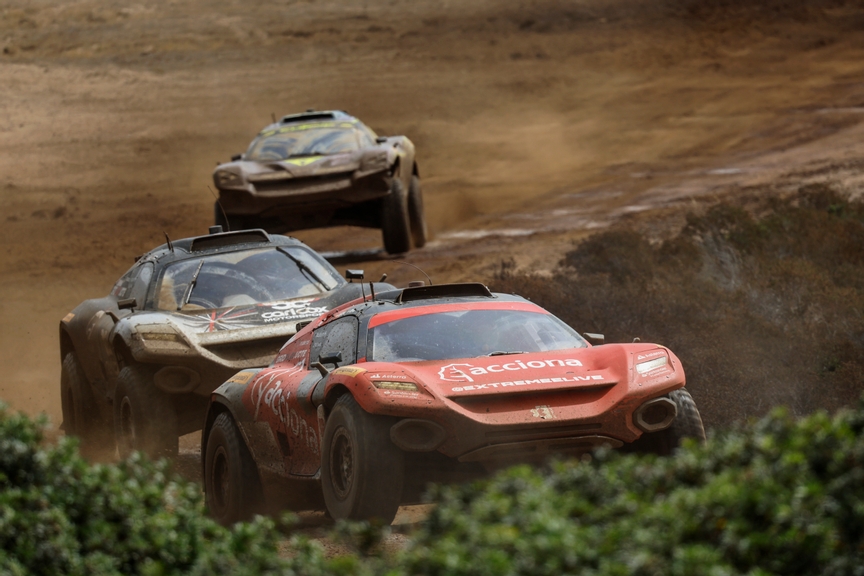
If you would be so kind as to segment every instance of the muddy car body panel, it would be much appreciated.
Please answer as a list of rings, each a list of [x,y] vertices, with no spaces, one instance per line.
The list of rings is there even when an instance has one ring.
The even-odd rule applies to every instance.
[[[393,217],[385,205],[393,195],[407,195],[413,226],[418,227],[422,218],[422,200],[419,189],[419,175],[413,143],[405,136],[379,137],[359,120],[340,110],[289,115],[264,128],[252,142],[244,154],[235,156],[231,162],[218,165],[213,174],[214,183],[219,192],[219,201],[214,208],[216,222],[235,228],[259,226],[271,232],[279,232],[342,225],[386,228]],[[418,244],[425,243],[425,224],[423,224],[423,238]]]
[[[321,482],[325,495],[332,428],[328,423],[348,395],[367,419],[384,422],[406,468],[401,502],[411,501],[412,487],[442,477],[436,473],[472,473],[518,462],[538,462],[549,456],[581,454],[601,446],[620,447],[634,443],[648,432],[659,432],[671,426],[678,412],[668,395],[685,387],[685,376],[678,358],[664,346],[642,343],[593,346],[549,312],[517,296],[490,293],[483,285],[448,285],[379,293],[375,301],[351,302],[326,313],[299,331],[281,350],[270,367],[218,388],[211,399],[211,414],[241,402],[243,406],[230,409],[245,414],[240,429],[257,428],[256,437],[245,433],[260,476],[271,479],[280,474],[285,481]],[[434,470],[424,465],[430,462],[441,464]],[[206,447],[208,429],[202,439]]]
[[[136,366],[142,369],[157,393],[168,395],[176,414],[178,435],[202,428],[203,410],[210,392],[241,369],[266,366],[299,326],[340,304],[357,298],[363,292],[359,285],[346,283],[326,261],[298,240],[255,229],[230,233],[219,233],[167,243],[143,255],[115,285],[108,297],[84,301],[60,322],[61,360],[72,354],[79,373],[93,391],[90,410],[98,411],[106,428],[112,428],[118,379],[124,367]],[[64,402],[64,420],[73,420],[70,411],[74,397]]]

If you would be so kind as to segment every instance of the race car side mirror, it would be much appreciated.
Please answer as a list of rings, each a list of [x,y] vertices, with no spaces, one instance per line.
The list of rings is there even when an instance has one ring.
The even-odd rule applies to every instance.
[[[384,136],[378,136],[375,141],[377,142],[375,143],[381,144],[387,142],[388,138]]]
[[[364,270],[354,269],[346,269],[345,274],[346,279],[350,281],[357,280],[364,280]]]
[[[241,160],[243,158],[243,154],[235,154],[231,156],[231,160],[232,162]]]
[[[586,339],[593,344],[600,345],[605,344],[605,335],[601,334],[593,333],[583,333],[583,335]]]
[[[314,362],[310,365],[314,368],[318,369],[322,377],[328,376],[327,375],[331,372],[320,362]]]
[[[320,355],[318,362],[324,365],[331,364],[338,368],[340,364],[343,360],[341,352],[331,352]]]
[[[120,310],[129,309],[133,309],[138,306],[136,298],[129,298],[127,299],[118,300],[117,305]]]

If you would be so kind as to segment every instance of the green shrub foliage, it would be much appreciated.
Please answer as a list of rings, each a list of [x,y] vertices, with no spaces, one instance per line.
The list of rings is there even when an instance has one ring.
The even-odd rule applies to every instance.
[[[431,495],[439,504],[413,534],[405,551],[383,554],[378,544],[387,529],[369,524],[339,524],[336,529],[358,552],[327,559],[320,545],[299,534],[284,535],[269,518],[225,529],[206,517],[199,486],[171,477],[165,463],[152,464],[137,456],[117,465],[87,464],[77,453],[74,442],[61,439],[57,445],[43,445],[41,422],[0,409],[0,574],[259,575],[560,575],[864,575],[864,398],[857,409],[832,417],[820,411],[800,421],[781,408],[755,423],[740,424],[709,439],[707,445],[685,444],[672,458],[602,451],[578,460],[553,463],[543,471],[520,466],[473,484],[435,488]]]
[[[354,563],[343,563],[338,570],[331,566],[319,545],[299,535],[289,536],[287,542],[272,520],[263,518],[227,530],[206,516],[200,486],[172,476],[166,462],[153,463],[138,455],[118,464],[89,464],[77,452],[77,441],[62,438],[54,445],[43,444],[44,421],[10,413],[0,404],[0,575],[134,575],[163,576],[179,574],[202,575],[317,574],[356,573]],[[285,553],[280,557],[280,545]]]
[[[711,439],[707,445],[688,444],[672,458],[597,452],[592,459],[556,463],[544,474],[523,466],[511,469],[490,480],[463,487],[441,487],[434,494],[440,503],[405,554],[403,570],[406,574],[451,575],[680,575],[864,575],[864,401],[858,410],[832,418],[822,411],[799,422],[781,408],[752,426],[735,428]]]

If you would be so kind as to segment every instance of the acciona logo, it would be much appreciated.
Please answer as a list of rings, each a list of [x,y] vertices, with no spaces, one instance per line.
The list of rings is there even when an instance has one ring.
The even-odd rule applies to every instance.
[[[506,363],[483,366],[477,366],[466,363],[457,363],[444,366],[438,372],[439,378],[444,381],[459,382],[474,382],[473,376],[479,376],[491,373],[500,373],[510,371],[531,370],[560,367],[581,367],[582,363],[575,359],[550,359],[548,360],[535,360],[524,362],[518,360]]]

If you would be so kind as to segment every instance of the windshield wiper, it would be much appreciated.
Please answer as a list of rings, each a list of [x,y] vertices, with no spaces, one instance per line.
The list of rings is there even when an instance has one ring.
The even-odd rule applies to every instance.
[[[178,305],[177,310],[181,310],[188,302],[191,296],[193,290],[197,282],[198,277],[204,263],[203,258],[199,263],[193,276],[188,285],[181,301]]]
[[[287,256],[307,278],[317,283],[324,288],[325,291],[330,291],[332,288],[327,284],[305,263],[282,248],[278,248],[278,250]]]
[[[523,354],[526,352],[522,351],[494,351],[490,353],[485,356],[499,356],[508,355]]]

